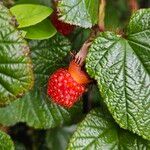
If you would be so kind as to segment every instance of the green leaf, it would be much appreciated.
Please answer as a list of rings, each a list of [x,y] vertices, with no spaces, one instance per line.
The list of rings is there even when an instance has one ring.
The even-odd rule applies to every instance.
[[[71,125],[73,126],[68,126],[56,128],[52,129],[48,131],[47,130],[46,136],[46,140],[45,144],[48,149],[53,150],[66,150],[69,140],[76,128],[76,125]]]
[[[133,49],[134,49],[135,53],[141,62],[143,67],[144,67],[145,71],[148,75],[150,72],[150,9],[143,9],[141,10],[136,12],[132,17],[130,21],[129,25],[127,29],[127,38],[130,45]],[[145,99],[149,100],[149,104],[150,102],[150,98],[147,94],[148,97]],[[150,84],[150,80],[147,80],[147,86],[149,82]],[[146,93],[150,95],[150,90],[149,93]],[[150,111],[149,109],[149,113],[150,115]],[[147,88],[149,87],[144,87]]]
[[[25,37],[27,33],[26,31],[20,30],[20,32],[23,38],[25,38]]]
[[[109,115],[104,112],[100,111],[96,109],[90,112],[86,117],[79,125],[76,130],[71,139],[68,148],[68,150],[84,150],[82,149],[91,150],[139,150],[146,150],[150,149],[150,142],[145,140],[138,136],[120,128],[118,126],[112,119]]]
[[[14,150],[14,148],[15,150],[14,145],[10,137],[5,133],[1,131],[0,132],[0,149],[3,150]]]
[[[38,41],[31,41],[30,43],[31,51],[31,55],[34,67],[35,77],[35,85],[34,90],[33,90],[25,95],[21,100],[17,101],[6,107],[0,109],[0,123],[7,126],[16,124],[18,122],[25,122],[30,126],[35,128],[44,129],[55,127],[63,124],[72,122],[76,115],[77,114],[81,114],[82,109],[81,108],[81,103],[77,104],[73,108],[68,110],[53,103],[50,98],[47,97],[46,93],[46,87],[49,76],[51,74],[59,67],[63,65],[63,60],[71,49],[70,42],[64,37],[58,34],[52,38],[53,39]]]
[[[36,81],[35,81],[38,86],[42,87],[46,85],[48,78],[50,75],[51,74],[57,69],[64,66],[65,64],[64,58],[65,58],[71,49],[71,45],[68,39],[63,36],[59,34],[56,34],[53,38],[46,40],[40,40],[42,41],[36,40],[38,41],[33,40],[29,42],[30,47],[31,51],[31,55],[33,63],[35,75]]]
[[[24,122],[31,127],[37,128],[40,129],[46,129],[54,127],[61,125],[65,123],[68,124],[68,123],[73,121],[74,116],[76,116],[76,114],[80,114],[82,110],[80,108],[81,105],[80,104],[76,105],[71,109],[66,109],[53,103],[45,94],[46,93],[42,91],[36,89],[26,94],[21,100],[13,102],[12,104],[4,108],[1,108],[0,111],[0,123],[7,126],[13,125],[19,122]]]
[[[33,84],[33,79],[32,64],[30,58],[28,57],[29,49],[29,48],[26,42],[22,37],[20,33],[15,29],[12,23],[12,17],[10,14],[9,10],[2,5],[0,5],[0,105],[4,105],[7,104],[21,96],[31,88]]]
[[[11,8],[10,10],[12,13],[16,18],[19,24],[18,28],[26,27],[34,25],[40,22],[46,18],[52,13],[52,9],[49,7],[44,6],[40,5],[32,4],[19,4],[21,5],[17,5]]]
[[[120,36],[115,35],[114,33],[108,32],[101,33],[99,37],[95,40],[90,49],[89,52],[86,65],[88,73],[97,80],[99,88],[104,100],[117,123],[123,128],[128,129],[150,140],[150,85],[150,41],[150,24],[149,20],[150,14],[150,9],[146,10],[140,10],[132,17],[128,27],[128,32],[127,39],[125,39]]]
[[[144,35],[144,33],[148,34],[150,31],[150,25],[149,27],[150,23],[150,18],[149,13],[150,15],[150,9],[142,9],[138,11],[133,14],[130,20],[127,30],[127,35],[129,36],[133,36],[131,37],[135,36],[135,38],[138,34],[139,35]],[[143,36],[144,39],[147,36]],[[140,38],[141,40],[141,37],[139,36]],[[138,21],[138,25],[137,23]]]
[[[60,14],[60,20],[61,20],[67,23],[79,26],[86,28],[90,28],[94,25],[97,24],[98,20],[98,16],[99,0],[66,0],[62,0],[58,2],[58,7]]]
[[[26,37],[28,39],[32,39],[41,40],[50,38],[55,35],[57,31],[56,30],[50,21],[50,20],[47,19],[33,26],[28,27],[24,28],[21,29],[27,32]]]
[[[14,4],[39,4],[44,5],[50,7],[52,6],[52,0],[16,0],[16,3]]]

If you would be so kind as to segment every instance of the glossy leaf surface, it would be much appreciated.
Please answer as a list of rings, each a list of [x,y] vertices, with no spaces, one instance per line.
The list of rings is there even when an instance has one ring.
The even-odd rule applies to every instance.
[[[142,139],[142,138],[125,130],[119,128],[118,126],[108,114],[97,109],[95,109],[90,112],[86,117],[79,125],[76,130],[71,139],[68,148],[68,150],[84,150],[82,149],[91,150],[145,150],[143,149],[148,150],[150,147],[150,142]]]
[[[29,51],[29,48],[26,42],[21,35],[15,28],[13,24],[13,19],[8,9],[1,5],[0,6],[0,105],[4,105],[7,104],[21,96],[30,89],[32,88],[33,84],[33,79],[32,64],[30,59],[28,55]]]
[[[99,0],[66,0],[61,0],[60,2],[59,0],[58,7],[60,15],[60,20],[61,20],[67,23],[79,26],[86,28],[90,28],[97,23],[98,19],[98,12],[99,4]]]
[[[149,20],[150,14],[150,9],[140,10],[133,15],[130,21],[127,31],[127,39],[118,36],[111,32],[105,32],[100,34],[91,46],[87,60],[87,65],[86,63],[87,70],[90,75],[97,80],[100,91],[108,108],[112,114],[114,118],[121,127],[128,129],[142,136],[147,139],[150,139],[150,84],[150,42],[149,44],[150,36],[150,24]]]

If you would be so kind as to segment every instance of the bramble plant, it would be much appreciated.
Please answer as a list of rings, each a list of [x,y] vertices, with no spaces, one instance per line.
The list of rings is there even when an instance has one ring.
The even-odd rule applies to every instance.
[[[20,149],[39,150],[139,150],[150,150],[150,13],[149,2],[144,0],[59,0],[3,0],[0,4],[0,131],[0,149],[9,150]]]

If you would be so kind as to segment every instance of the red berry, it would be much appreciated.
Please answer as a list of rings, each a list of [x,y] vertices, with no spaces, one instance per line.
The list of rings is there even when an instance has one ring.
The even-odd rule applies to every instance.
[[[50,97],[51,97],[53,101],[60,105],[64,106],[68,108],[72,106],[78,99],[83,93],[85,91],[85,87],[82,85],[78,83],[72,78],[70,73],[65,69],[60,69],[56,71],[49,79],[47,92]]]
[[[74,29],[74,26],[63,22],[59,20],[58,21],[58,16],[57,11],[54,11],[54,12],[51,17],[51,20],[53,24],[57,30],[59,32],[65,36],[70,34]]]
[[[77,102],[78,101],[80,96],[85,92],[85,84],[89,83],[89,78],[85,74],[83,71],[81,76],[81,72],[80,68],[79,76],[72,76],[70,72],[69,71],[70,68],[72,68],[71,70],[75,67],[73,62],[71,62],[68,70],[63,68],[59,69],[54,73],[50,76],[48,83],[47,94],[52,98],[53,102],[54,102],[62,106],[69,108],[73,106],[75,102]],[[86,77],[87,81],[86,83],[85,80],[82,80],[82,78],[85,79]],[[77,78],[80,78],[81,80],[77,80]],[[75,73],[78,74],[78,71]],[[80,67],[79,65],[78,67]],[[81,81],[81,83],[79,82]],[[85,82],[83,83],[83,81]]]

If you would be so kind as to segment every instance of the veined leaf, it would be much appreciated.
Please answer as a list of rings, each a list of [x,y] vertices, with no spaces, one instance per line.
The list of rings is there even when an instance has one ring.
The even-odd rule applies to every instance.
[[[70,50],[71,49],[70,42],[64,37],[58,34],[56,34],[56,36],[51,39],[39,41],[35,41],[35,40],[30,42],[31,54],[32,59],[34,67],[35,79],[35,85],[34,90],[33,90],[28,93],[20,100],[16,101],[10,105],[4,108],[0,108],[0,123],[7,126],[16,124],[18,122],[25,122],[30,126],[35,127],[33,128],[45,129],[54,127],[62,125],[62,124],[72,122],[73,118],[75,118],[76,114],[81,114],[82,109],[81,108],[81,103],[78,104],[74,106],[74,108],[68,110],[55,104],[47,97],[46,93],[47,93],[45,88],[50,74],[52,74],[58,67],[63,66],[63,61],[66,56]]]
[[[60,20],[61,20],[67,23],[79,26],[86,28],[90,28],[98,22],[98,16],[99,0],[66,0],[62,0],[58,2],[58,7],[60,14]]]
[[[7,104],[21,96],[30,89],[33,85],[33,79],[32,64],[30,58],[28,57],[29,49],[29,48],[26,42],[23,38],[21,34],[14,27],[12,23],[12,17],[8,9],[6,8],[2,5],[0,5],[0,105],[4,105]]]
[[[79,125],[76,130],[71,139],[68,148],[68,150],[84,150],[82,149],[91,150],[139,150],[146,150],[150,149],[150,142],[146,140],[145,140],[140,137],[125,130],[119,128],[118,126],[109,115],[104,112],[100,111],[96,109],[90,112],[86,117]]]
[[[100,34],[98,38],[95,40],[90,49],[89,52],[86,65],[88,73],[97,80],[100,91],[103,98],[114,118],[121,127],[128,129],[150,140],[150,73],[150,25],[150,9],[140,10],[133,15],[129,24],[128,29],[127,40],[110,32],[105,32]]]
[[[12,104],[4,108],[1,108],[0,111],[0,123],[7,126],[11,126],[19,122],[24,122],[31,127],[33,127],[39,129],[46,129],[51,128],[65,124],[63,123],[69,124],[69,122],[73,121],[73,116],[76,116],[76,114],[81,113],[81,108],[80,110],[81,103],[76,105],[71,109],[66,109],[53,103],[46,95],[44,92],[35,88],[35,89],[25,95],[21,100],[13,102]]]
[[[133,15],[127,28],[127,39],[131,47],[134,49],[135,53],[141,62],[142,64],[143,62],[143,67],[145,68],[145,72],[147,69],[147,73],[150,73],[150,9],[140,9],[142,10],[138,11]]]
[[[31,51],[31,55],[33,63],[36,80],[36,84],[41,87],[45,86],[47,82],[49,76],[57,69],[64,66],[65,62],[64,63],[64,59],[68,54],[71,49],[71,45],[68,39],[63,36],[59,34],[56,34],[52,39],[44,40],[38,41],[40,40],[34,40],[29,42],[30,47]]]
[[[44,5],[28,4],[22,4],[14,6],[9,10],[12,12],[12,13],[16,18],[19,24],[18,28],[27,27],[33,25],[34,25],[40,22],[46,18],[52,13],[52,9],[50,7],[42,6]]]
[[[14,145],[10,137],[8,137],[10,136],[5,133],[1,131],[0,132],[0,149],[3,150],[14,150],[14,148],[15,150]]]

